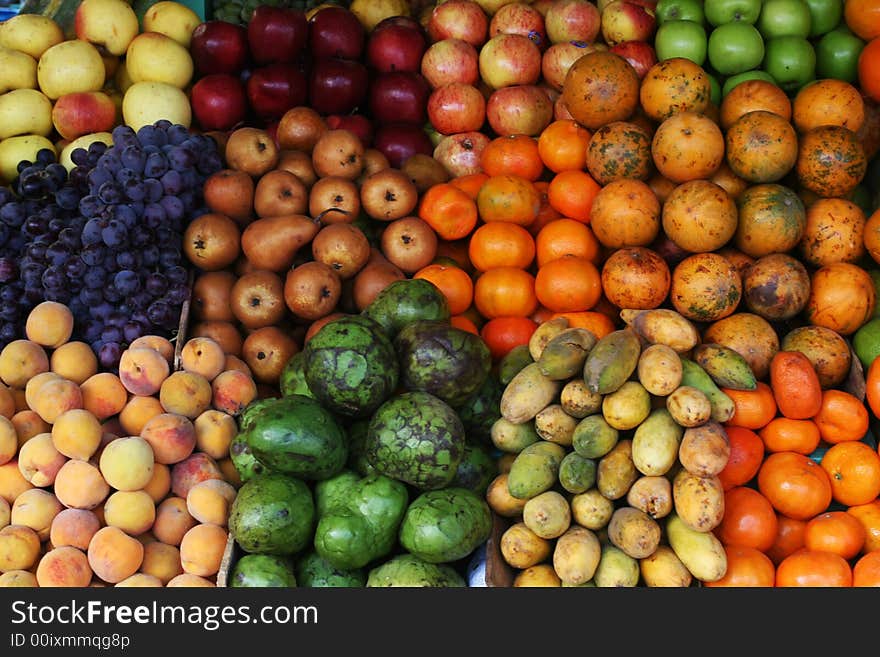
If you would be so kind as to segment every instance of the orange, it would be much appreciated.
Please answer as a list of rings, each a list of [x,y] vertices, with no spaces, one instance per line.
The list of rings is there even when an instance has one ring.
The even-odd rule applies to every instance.
[[[790,518],[781,514],[777,514],[777,534],[772,547],[766,553],[773,563],[777,565],[786,557],[791,554],[804,547],[804,538],[807,521],[799,519]]]
[[[568,319],[570,327],[576,327],[589,329],[598,339],[612,332],[616,327],[612,319],[605,313],[594,311],[583,311],[581,312],[569,312],[553,313],[550,318],[564,317]]]
[[[540,194],[531,181],[521,176],[513,174],[502,174],[490,177],[482,184],[476,200],[479,217],[485,222],[504,221],[527,227],[536,219],[540,208]]]
[[[590,213],[593,202],[600,189],[599,185],[587,172],[580,170],[567,170],[555,174],[549,183],[548,192],[548,198],[550,205],[564,216],[586,223],[590,221]]]
[[[777,515],[769,500],[757,490],[743,486],[737,486],[726,491],[724,495],[724,514],[720,524],[714,531],[719,540],[725,545],[738,545],[750,547],[763,551],[770,549],[774,544],[777,533]]]
[[[450,317],[450,324],[456,327],[474,334],[479,335],[480,331],[474,322],[470,318],[465,315],[457,315]]]
[[[756,476],[764,457],[764,445],[759,435],[750,429],[743,427],[728,424],[725,428],[730,449],[726,466],[717,474],[725,491],[737,486],[741,486],[750,482]]]
[[[513,348],[520,345],[527,345],[538,324],[529,317],[496,317],[486,322],[479,333],[489,349],[493,359],[498,360],[502,358]]]
[[[796,519],[807,520],[827,509],[832,500],[832,485],[828,474],[821,466],[807,456],[793,452],[778,452],[767,455],[759,470],[757,479],[758,489],[770,502],[775,510],[780,513]]]
[[[430,264],[413,274],[413,278],[420,278],[428,280],[440,289],[446,297],[449,304],[451,315],[458,315],[464,313],[472,304],[474,293],[474,287],[472,279],[462,268],[453,266],[440,264]]]
[[[468,252],[470,260],[477,271],[485,271],[492,268],[504,266],[527,269],[534,259],[536,251],[535,241],[531,234],[523,227],[509,222],[496,221],[481,225],[473,233],[470,238]]]
[[[848,561],[860,553],[864,545],[866,536],[866,530],[859,520],[844,511],[829,511],[818,515],[808,521],[805,530],[805,547],[810,550],[818,550],[836,553]]]
[[[478,190],[489,176],[483,171],[461,175],[449,180],[449,184],[463,191],[476,201]]]
[[[777,565],[775,587],[850,587],[852,583],[852,570],[847,561],[839,555],[830,552],[802,549],[788,556]]]
[[[807,455],[811,454],[818,446],[821,440],[819,428],[812,419],[797,420],[780,416],[774,418],[759,430],[759,435],[768,452],[774,452],[791,451]]]
[[[846,511],[860,520],[866,531],[866,537],[864,551],[868,552],[880,549],[880,500],[876,499],[865,504],[850,506]]]
[[[824,441],[832,444],[847,441],[858,441],[867,433],[869,426],[869,412],[860,399],[846,391],[832,388],[822,392],[820,411],[813,418]]]
[[[875,358],[868,367],[865,373],[866,389],[865,400],[874,417],[880,417],[880,358]]]
[[[544,226],[553,221],[562,217],[562,215],[550,205],[547,192],[549,186],[549,182],[544,180],[540,180],[533,183],[539,194],[540,200],[540,206],[537,217],[527,228],[532,235],[536,236]]]
[[[863,93],[873,100],[880,102],[880,38],[874,38],[866,44],[859,54],[858,65],[858,73],[859,87]]]
[[[541,177],[544,169],[544,164],[539,151],[538,139],[524,134],[513,134],[495,137],[484,148],[481,154],[480,163],[482,169],[489,177],[506,174],[515,175],[534,181]]]
[[[535,238],[536,256],[536,265],[541,267],[551,261],[566,255],[571,255],[585,258],[597,265],[600,256],[601,246],[590,226],[570,218],[562,217],[546,224],[537,234]]]
[[[869,503],[880,495],[880,455],[874,448],[860,441],[846,441],[831,445],[822,457],[820,465],[828,475],[834,500],[844,505],[851,506]]]
[[[847,0],[844,4],[844,22],[849,29],[861,39],[868,41],[880,36],[880,0]]]
[[[476,225],[478,216],[477,204],[467,193],[447,182],[433,185],[424,192],[420,200],[418,208],[418,216],[431,226],[441,239],[449,241],[460,239],[470,234]]]
[[[793,419],[806,419],[814,416],[821,410],[823,393],[818,375],[811,361],[803,352],[798,351],[778,350],[772,358],[769,371],[770,383],[779,412],[786,417]]]
[[[510,317],[528,317],[536,310],[538,303],[535,292],[535,276],[521,269],[509,267],[498,267],[483,272],[475,281],[473,296],[474,304],[481,315],[487,319],[505,316]]]
[[[758,381],[754,390],[736,390],[728,388],[722,388],[723,392],[733,400],[735,409],[733,416],[728,420],[727,424],[756,430],[760,429],[768,423],[777,415],[777,404],[772,390],[768,384],[762,381]]]
[[[535,293],[540,304],[555,312],[578,312],[592,309],[598,301],[602,292],[601,276],[597,267],[586,258],[575,256],[564,256],[546,263],[538,269],[535,278]]]
[[[727,566],[724,576],[718,580],[703,582],[703,586],[711,588],[716,587],[773,587],[775,580],[775,566],[768,556],[759,550],[751,547],[736,545],[725,545],[724,549],[727,559]]]
[[[857,560],[853,567],[853,587],[875,587],[880,586],[880,550],[874,550],[863,555]]]
[[[585,168],[587,150],[592,135],[588,130],[571,119],[558,119],[547,126],[539,136],[537,142],[539,154],[543,162],[551,171],[556,172],[567,170],[581,170]]]

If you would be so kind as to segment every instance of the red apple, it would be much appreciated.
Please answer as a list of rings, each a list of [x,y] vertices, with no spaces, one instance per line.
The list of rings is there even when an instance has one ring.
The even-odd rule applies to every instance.
[[[372,145],[374,130],[371,120],[362,114],[356,113],[343,115],[334,114],[326,117],[326,123],[329,129],[345,129],[357,135],[366,149]]]
[[[559,43],[569,41],[583,41],[587,43],[593,42],[599,34],[601,23],[600,11],[596,5],[588,0],[557,0],[548,7],[545,17],[545,27],[550,43]]]
[[[529,4],[522,2],[514,2],[503,6],[493,15],[490,21],[488,34],[490,38],[500,33],[520,34],[529,38],[542,50],[549,46],[544,21],[544,16],[536,9]]]
[[[206,75],[195,82],[192,87],[190,100],[194,117],[203,130],[230,130],[245,119],[249,107],[244,85],[238,76],[222,73]]]
[[[259,5],[254,10],[247,26],[248,41],[252,59],[258,65],[280,62],[285,63],[293,62],[306,47],[309,33],[309,26],[304,12],[293,8]]]
[[[496,89],[507,86],[537,83],[540,76],[542,52],[529,38],[516,34],[499,34],[489,39],[479,51],[479,67],[481,79],[490,87]]]
[[[422,30],[396,23],[389,23],[384,27],[376,27],[367,38],[366,53],[367,64],[375,70],[381,73],[397,70],[419,72],[423,55],[428,46],[427,39]]]
[[[580,41],[570,41],[551,44],[543,54],[541,64],[544,81],[561,92],[566,74],[573,63],[585,54],[601,48],[607,49],[606,45],[596,42],[590,44]]]
[[[446,135],[462,132],[477,131],[482,128],[486,118],[486,101],[483,95],[475,86],[461,83],[452,83],[435,89],[428,98],[427,109],[428,120],[434,129],[442,135]]]
[[[479,53],[473,45],[461,39],[451,38],[438,41],[430,45],[425,52],[421,60],[420,71],[431,87],[435,88],[454,82],[458,82],[466,84],[475,84],[479,79]]]
[[[105,93],[98,91],[72,92],[59,96],[52,107],[51,117],[57,133],[67,140],[73,140],[83,135],[100,132],[109,132],[116,124],[117,111],[115,102]]]
[[[352,111],[366,100],[369,78],[368,71],[365,65],[359,61],[335,57],[326,57],[315,60],[312,64],[309,82],[308,95],[311,106],[321,114],[346,114]]]
[[[373,147],[384,154],[392,167],[398,168],[413,154],[420,153],[431,155],[433,151],[433,144],[424,129],[420,125],[403,123],[389,123],[378,126],[374,134]]]
[[[354,13],[343,7],[328,6],[313,14],[309,22],[309,45],[312,56],[316,58],[337,57],[356,60],[360,58],[363,53],[366,39],[366,29]]]
[[[654,11],[629,0],[615,0],[605,7],[601,14],[601,30],[605,43],[612,46],[623,41],[646,41],[652,38],[656,29],[656,20]]]
[[[636,71],[640,79],[644,77],[648,70],[658,61],[655,49],[650,41],[633,40],[619,42],[610,48],[610,51],[620,55],[630,63]]]
[[[491,128],[497,135],[504,136],[514,134],[539,135],[553,119],[553,103],[546,92],[537,85],[516,85],[495,90],[489,98],[486,107],[486,118]]]
[[[396,14],[384,18],[375,25],[372,31],[375,31],[392,25],[396,25],[413,28],[422,32],[427,37],[424,28],[417,18],[407,15]]]
[[[473,0],[448,0],[436,5],[431,11],[426,24],[427,35],[434,42],[449,38],[457,38],[465,40],[478,49],[487,40],[488,32],[489,18],[480,5]]]
[[[482,132],[474,131],[453,134],[443,137],[433,150],[433,157],[442,164],[450,176],[454,177],[476,173],[482,171],[481,158],[483,151],[490,141],[490,137]]]
[[[246,85],[246,91],[249,103],[255,114],[264,122],[279,118],[290,108],[305,104],[308,96],[308,85],[306,76],[293,64],[277,63],[253,69]]]
[[[375,77],[369,85],[368,96],[368,106],[372,118],[379,123],[388,123],[393,122],[423,124],[426,119],[426,104],[431,89],[419,72],[393,71],[388,73],[382,73]]]
[[[190,52],[196,73],[201,76],[217,73],[239,74],[247,67],[250,59],[247,30],[244,26],[220,20],[210,20],[200,24],[193,29],[190,45]]]

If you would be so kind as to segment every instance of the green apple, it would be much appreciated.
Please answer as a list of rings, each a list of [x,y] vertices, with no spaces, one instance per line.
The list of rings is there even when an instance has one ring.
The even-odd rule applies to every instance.
[[[776,84],[776,82],[770,74],[760,69],[754,69],[731,76],[726,79],[722,87],[722,98],[728,94],[732,89],[742,82],[753,79],[761,79]]]
[[[705,63],[707,54],[707,37],[706,32],[702,24],[685,20],[668,21],[659,26],[654,36],[654,46],[658,61],[679,57],[686,58],[701,66]]]
[[[656,6],[655,15],[658,25],[674,20],[687,20],[702,24],[705,19],[703,4],[702,0],[659,0]]]
[[[816,60],[815,50],[810,42],[806,38],[791,36],[784,36],[768,40],[765,45],[765,55],[762,68],[773,76],[779,86],[788,92],[794,92],[808,82],[815,78]]]
[[[0,46],[0,94],[11,90],[25,88],[35,89],[37,85],[37,61],[31,56],[23,52]]]
[[[18,174],[18,163],[24,160],[35,161],[37,152],[46,147],[57,153],[55,145],[47,137],[40,135],[21,135],[7,138],[0,141],[0,182],[10,184]]]
[[[758,30],[754,25],[739,21],[733,21],[714,28],[709,35],[707,50],[709,63],[720,75],[733,75],[759,67],[764,56],[765,47],[763,38]]]
[[[810,9],[811,21],[810,37],[816,37],[826,34],[840,25],[843,13],[843,4],[845,3],[840,0],[804,0]]]
[[[710,99],[713,104],[717,106],[719,105],[722,99],[722,88],[716,76],[710,73],[707,73],[710,83]]]
[[[103,87],[105,80],[105,66],[98,48],[87,41],[79,39],[73,39],[62,42],[50,47],[40,56],[37,66],[37,77],[40,90],[53,100],[65,94],[82,91],[97,91]]]
[[[784,36],[797,36],[805,38],[809,36],[811,28],[811,15],[809,7],[803,0],[765,0],[756,25],[764,38],[769,39]]]
[[[858,79],[858,58],[866,43],[855,35],[844,24],[823,35],[816,44],[816,75],[820,78],[835,78],[852,83],[856,83]]]
[[[704,7],[705,19],[713,26],[718,26],[735,21],[753,24],[757,21],[761,11],[762,0],[706,0]]]

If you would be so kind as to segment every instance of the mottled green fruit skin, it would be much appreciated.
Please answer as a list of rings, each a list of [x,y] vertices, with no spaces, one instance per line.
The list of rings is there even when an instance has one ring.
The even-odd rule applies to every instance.
[[[432,283],[425,279],[408,278],[395,281],[381,290],[371,303],[362,311],[362,315],[369,317],[380,324],[389,338],[393,339],[404,326],[419,320],[438,320],[448,322],[451,315],[446,296]]]
[[[561,485],[567,492],[575,494],[583,493],[592,488],[596,481],[597,473],[597,465],[595,460],[582,457],[575,452],[569,452],[562,460],[559,467],[558,477]]]
[[[523,448],[517,455],[512,463],[508,478],[508,491],[510,495],[518,499],[529,499],[551,488],[557,483],[560,464],[566,454],[566,449],[560,445],[548,441],[540,440]]]
[[[504,387],[512,380],[515,375],[527,365],[534,362],[527,344],[517,346],[512,349],[500,360],[498,369],[499,373],[499,380]]]
[[[248,443],[246,434],[240,433],[232,440],[230,447],[230,458],[242,482],[246,482],[254,476],[272,471],[257,460],[253,454]]]
[[[311,542],[315,525],[316,513],[311,491],[303,481],[280,473],[268,473],[255,476],[241,486],[232,505],[228,521],[228,528],[234,539],[245,552],[258,554],[291,555],[302,550]]]
[[[370,474],[376,473],[375,468],[367,460],[365,451],[367,434],[369,423],[369,419],[359,419],[351,422],[348,427],[348,447],[349,455],[346,467],[354,471],[363,476]]]
[[[242,432],[255,458],[269,469],[307,480],[318,480],[325,479],[341,471],[348,458],[346,433],[339,421],[315,399],[301,395],[293,395],[273,400],[262,408],[258,417]]]
[[[271,405],[275,398],[262,398],[254,401],[247,405],[242,411],[239,416],[239,427],[241,431],[247,431],[261,415],[264,409]]]
[[[400,367],[400,382],[406,390],[430,392],[454,407],[460,406],[481,387],[489,373],[492,364],[490,351],[480,336],[451,325],[447,322],[420,320],[406,325],[398,333],[393,342]]]
[[[435,564],[427,562],[411,554],[401,554],[370,570],[368,574],[366,587],[404,587],[408,588],[425,587],[466,587],[467,585],[463,577],[450,566],[443,564]]]
[[[456,471],[451,486],[465,488],[474,492],[479,495],[485,495],[489,485],[498,473],[498,466],[496,461],[484,446],[468,442],[465,446],[464,455]]]
[[[363,588],[366,584],[366,573],[361,569],[354,569],[346,570],[336,568],[314,551],[309,551],[297,560],[295,572],[298,586],[304,588]]]
[[[308,342],[303,350],[305,361],[304,369],[306,382],[315,399],[334,413],[353,418],[369,417],[397,388],[399,373],[397,358],[392,345],[379,324],[365,316],[355,315],[340,318],[323,326]]]
[[[380,473],[411,485],[420,490],[438,489],[448,485],[453,479],[464,454],[465,434],[462,422],[452,407],[439,398],[424,392],[405,392],[390,399],[381,406],[371,418],[366,439],[365,451],[368,462]]]
[[[291,560],[287,557],[265,554],[245,554],[235,564],[230,575],[229,584],[231,588],[249,587],[260,588],[264,587],[287,588],[297,587],[297,581]]]
[[[360,568],[377,559],[388,555],[396,545],[397,532],[409,502],[408,491],[403,483],[383,475],[377,474],[362,477],[347,470],[334,478],[315,484],[315,499],[318,521],[314,538],[314,546],[317,553],[335,568],[344,569]]]
[[[409,505],[400,528],[399,539],[402,546],[412,554],[429,563],[441,563],[452,562],[467,556],[477,547],[488,539],[492,524],[491,510],[483,497],[468,489],[457,487],[448,488],[422,493]]]
[[[492,427],[497,420],[501,418],[500,403],[504,388],[500,381],[494,373],[490,372],[479,389],[464,401],[456,410],[464,426],[466,434],[470,439],[491,445],[491,433]]]
[[[298,394],[310,397],[314,397],[306,382],[304,369],[305,361],[305,352],[299,351],[290,358],[282,369],[279,380],[279,388],[282,396],[289,396]]]

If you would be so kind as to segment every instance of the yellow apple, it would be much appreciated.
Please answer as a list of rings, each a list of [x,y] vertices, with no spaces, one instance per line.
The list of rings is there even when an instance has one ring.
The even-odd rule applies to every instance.
[[[37,60],[28,54],[20,51],[0,46],[0,93],[4,93],[10,90],[26,88],[37,89]]]
[[[132,39],[139,33],[140,27],[136,13],[129,3],[124,0],[81,0],[75,12],[74,27],[77,38],[88,41],[112,55],[120,55],[124,53]]]
[[[46,50],[38,60],[37,73],[39,87],[52,101],[65,94],[80,91],[96,91],[103,87],[105,76],[105,66],[100,53],[94,45],[84,40],[74,39],[57,44]]]
[[[353,0],[349,7],[350,11],[355,14],[368,33],[371,32],[376,25],[385,18],[393,16],[410,16],[410,3],[406,0]]]
[[[133,82],[153,81],[166,83],[182,89],[188,85],[193,75],[193,61],[188,49],[170,37],[157,32],[142,32],[132,40],[126,52],[125,60],[128,74]]]
[[[97,141],[103,142],[109,146],[113,144],[112,134],[109,132],[98,132],[81,136],[73,140],[66,143],[61,150],[58,161],[67,168],[68,172],[77,166],[71,161],[71,153],[77,148],[83,148],[87,149],[90,143]]]
[[[16,89],[0,95],[0,139],[5,139],[13,136],[30,134],[48,136],[53,128],[52,116],[53,106],[52,101],[40,91],[33,89]]]
[[[0,141],[0,181],[10,184],[18,174],[18,163],[24,160],[35,161],[37,152],[46,147],[57,153],[56,147],[47,137],[40,135],[22,135],[10,137]]]
[[[122,105],[122,111],[125,124],[136,130],[145,125],[152,124],[162,119],[166,119],[175,124],[180,124],[190,128],[192,118],[191,109],[188,97],[184,91],[176,86],[163,82],[147,81],[133,83],[124,94]]]
[[[36,60],[49,48],[64,41],[65,37],[63,30],[59,24],[51,18],[37,14],[28,14],[22,13],[14,16],[0,24],[0,45],[26,53]]]
[[[123,95],[133,83],[133,81],[128,73],[128,70],[125,59],[121,59],[113,77],[113,84]]]
[[[189,7],[173,0],[161,0],[151,6],[144,14],[142,24],[142,32],[156,32],[164,34],[173,39],[185,47],[189,48],[193,29],[203,22],[199,15]]]

